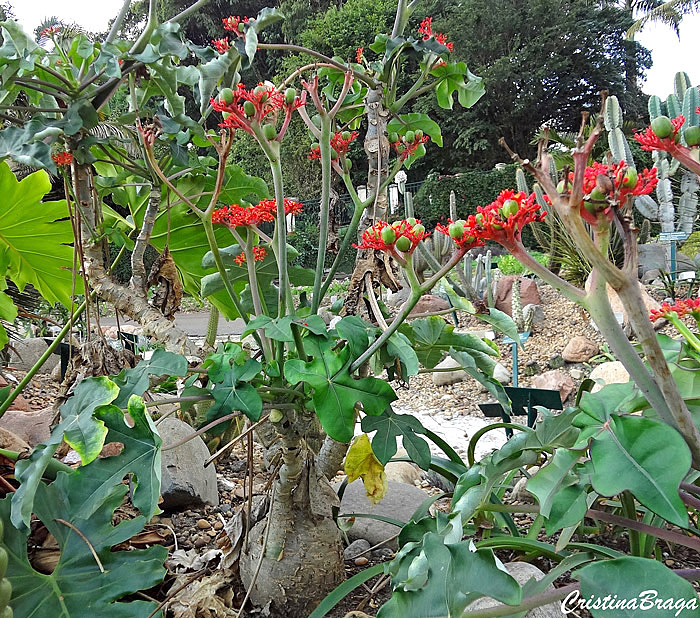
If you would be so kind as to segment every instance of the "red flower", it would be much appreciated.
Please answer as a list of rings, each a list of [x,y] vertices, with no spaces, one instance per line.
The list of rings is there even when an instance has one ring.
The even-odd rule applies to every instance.
[[[448,48],[449,53],[453,51],[453,43],[447,41],[447,36],[442,33],[433,34],[432,29],[432,17],[425,17],[418,28],[418,33],[423,35],[423,40],[427,42],[433,35],[437,42]]]
[[[484,245],[485,243],[483,239],[476,237],[476,230],[465,227],[461,238],[455,238],[450,234],[449,227],[453,223],[452,219],[448,219],[448,226],[441,223],[436,224],[436,230],[446,235],[451,236],[459,248],[460,250],[467,251],[475,247]]]
[[[672,135],[666,138],[659,138],[653,131],[650,126],[645,129],[643,133],[638,133],[633,136],[640,144],[643,150],[651,151],[656,150],[662,150],[670,153],[679,146],[675,142],[676,136],[685,121],[684,115],[680,115],[671,120],[673,127]]]
[[[477,214],[468,217],[465,227],[472,235],[482,240],[492,240],[508,248],[521,243],[521,236],[524,226],[532,222],[545,220],[546,212],[540,212],[540,205],[536,203],[534,193],[529,196],[523,193],[508,189],[501,192],[495,201],[485,207],[477,206]]]
[[[73,161],[73,157],[72,153],[68,152],[61,152],[56,154],[52,155],[52,158],[57,165],[61,166],[65,166],[70,165]]]
[[[403,253],[412,253],[415,249],[420,241],[427,237],[429,234],[425,232],[425,228],[421,225],[420,220],[405,220],[394,222],[391,225],[379,219],[373,226],[365,230],[362,235],[362,245],[352,245],[359,249],[373,249],[393,252],[397,249],[396,245],[400,238],[404,237],[408,239],[410,243],[405,250],[399,249]],[[387,235],[382,233],[385,228],[391,228],[392,232]]]
[[[218,53],[223,54],[227,52],[231,47],[228,37],[225,37],[221,39],[211,40]]]
[[[359,65],[362,62],[363,56],[364,47],[358,47],[356,51],[356,61]]]
[[[249,23],[249,17],[230,16],[222,19],[224,29],[228,31],[234,32],[239,38],[244,38],[243,28],[240,27],[240,24]]]
[[[264,260],[267,255],[267,252],[265,248],[261,246],[253,246],[254,261],[260,261]],[[246,257],[244,251],[237,256],[233,260],[237,265],[242,266],[246,261]]]
[[[680,300],[673,305],[664,302],[659,309],[651,310],[649,318],[653,322],[662,318],[669,319],[667,318],[682,317],[689,313],[693,315],[696,320],[700,320],[700,298]]]
[[[331,146],[339,156],[345,156],[349,151],[349,147],[352,141],[354,141],[360,134],[356,131],[350,132],[346,131],[344,132],[336,132],[329,142]],[[319,145],[310,151],[309,159],[321,159],[320,146]]]
[[[400,140],[392,144],[401,161],[404,161],[416,152],[419,145],[428,141],[429,137],[425,135],[419,138],[418,137],[412,142],[404,142]]]
[[[277,207],[275,199],[263,200],[256,205],[242,206],[235,204],[215,210],[212,214],[212,223],[217,224],[224,224],[230,227],[249,226],[257,226],[263,223],[275,221]],[[299,214],[302,209],[302,204],[284,198],[285,214]]]

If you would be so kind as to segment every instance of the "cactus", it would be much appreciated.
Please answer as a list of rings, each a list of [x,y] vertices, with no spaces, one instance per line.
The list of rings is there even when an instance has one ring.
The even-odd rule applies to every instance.
[[[645,244],[649,242],[650,236],[650,219],[645,218],[643,222],[640,230],[638,236],[638,240],[639,244]]]
[[[520,279],[516,278],[513,282],[512,289],[512,293],[511,310],[512,318],[519,332],[528,332],[531,330],[535,313],[533,307],[528,307],[528,311],[524,311],[521,298]]]
[[[475,259],[468,255],[464,257],[463,262],[464,277],[469,285],[468,294],[471,300],[484,300],[490,308],[494,306],[492,285],[491,252],[490,250],[483,255],[477,256]]]

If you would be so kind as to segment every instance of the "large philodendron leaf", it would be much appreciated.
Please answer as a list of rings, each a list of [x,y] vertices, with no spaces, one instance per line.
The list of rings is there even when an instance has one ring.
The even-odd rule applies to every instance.
[[[27,532],[6,525],[2,545],[8,555],[7,576],[13,586],[11,604],[16,616],[45,616],[53,618],[78,618],[102,616],[125,618],[150,615],[156,608],[156,603],[143,601],[119,602],[122,598],[143,589],[147,589],[162,581],[165,571],[163,564],[168,552],[165,547],[155,546],[144,550],[116,551],[112,548],[140,532],[148,519],[142,515],[112,526],[113,511],[122,504],[129,487],[122,483],[123,475],[115,474],[115,470],[132,470],[138,455],[134,450],[134,441],[147,440],[140,421],[131,431],[119,411],[113,408],[104,417],[108,424],[117,426],[114,436],[118,441],[126,440],[125,448],[120,455],[96,461],[69,474],[60,471],[52,485],[38,484],[34,513],[56,539],[60,550],[60,558],[52,573],[47,575],[36,571],[29,561],[27,553]],[[0,517],[6,522],[10,514],[10,499],[0,500]],[[157,443],[150,441],[153,448],[159,451],[159,437],[151,432]],[[159,457],[149,461],[148,466],[160,466]],[[160,483],[150,499],[157,501]]]
[[[74,241],[65,201],[42,202],[42,198],[52,189],[48,173],[40,170],[18,181],[6,162],[0,162],[0,246],[5,250],[8,261],[8,275],[21,290],[29,283],[50,303],[61,302],[66,308],[70,306],[73,282],[72,272],[73,250],[69,245]],[[82,284],[79,279],[76,283],[76,292],[82,292]]]
[[[431,74],[438,79],[435,89],[438,105],[445,109],[453,109],[453,96],[456,91],[461,106],[467,108],[471,107],[482,97],[485,92],[482,78],[471,73],[464,62],[450,62],[437,65],[432,69]]]
[[[63,421],[54,429],[47,443],[37,445],[29,458],[18,461],[15,467],[16,478],[22,483],[12,497],[12,523],[16,528],[28,527],[34,506],[36,490],[40,485],[42,476],[52,457],[64,439],[78,452],[84,465],[94,460],[101,451],[108,430],[102,420],[94,418],[93,414],[98,407],[110,404],[118,395],[118,387],[106,377],[95,377],[85,379],[76,387],[73,396],[59,408]]]
[[[678,493],[680,484],[690,469],[691,463],[690,451],[681,435],[673,428],[658,420],[636,416],[619,416],[613,415],[604,426],[604,430],[595,437],[591,446],[591,457],[593,465],[592,485],[597,492],[605,496],[612,496],[629,489],[642,504],[670,522],[682,527],[688,526],[688,512]]]
[[[354,379],[349,370],[349,346],[339,352],[332,349],[333,341],[323,338],[309,336],[309,340],[315,340],[319,352],[310,362],[294,359],[284,364],[284,375],[292,385],[304,381],[313,391],[313,405],[323,428],[330,437],[340,442],[349,442],[353,435],[355,420],[355,407],[358,402],[362,403],[364,414],[379,415],[397,398],[391,386],[384,381],[373,377]]]
[[[621,558],[597,561],[576,571],[574,576],[581,582],[580,596],[576,598],[586,601],[600,599],[598,604],[593,603],[589,605],[591,613],[595,618],[634,618],[647,615],[656,618],[668,618],[680,616],[688,618],[700,618],[700,605],[695,591],[691,583],[683,579],[657,560],[627,556]],[[611,599],[606,607],[602,607],[602,599]],[[577,606],[572,604],[567,606],[573,608]]]

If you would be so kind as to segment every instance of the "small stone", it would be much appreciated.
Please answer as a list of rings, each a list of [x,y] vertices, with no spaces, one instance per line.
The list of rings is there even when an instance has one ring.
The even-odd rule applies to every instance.
[[[215,538],[218,534],[216,530],[208,530],[206,534],[211,538]]]
[[[596,382],[591,392],[595,393],[602,389],[604,385],[615,383],[625,383],[629,381],[629,374],[623,365],[620,361],[604,362],[595,368],[591,373],[589,377]]]
[[[195,540],[194,541],[194,547],[199,548],[201,548],[207,545],[209,541],[208,540],[205,536],[197,536]]]
[[[562,401],[564,403],[571,393],[575,391],[575,385],[571,377],[566,373],[560,370],[552,370],[537,376],[533,380],[531,385],[535,388],[549,390],[558,390]]]
[[[225,503],[220,505],[220,510],[223,514],[230,513],[232,508],[230,503]]]
[[[217,530],[221,530],[223,527],[223,523],[220,521],[216,521],[213,525],[214,529]]]
[[[433,383],[437,386],[447,386],[465,380],[467,376],[466,372],[457,368],[462,365],[453,359],[452,357],[448,356],[435,367],[435,369],[445,370],[448,369],[454,369],[454,371],[438,371],[432,374]]]
[[[205,519],[199,519],[197,522],[197,527],[201,530],[206,530],[210,528],[211,528],[211,524]]]
[[[344,551],[344,559],[348,561],[353,560],[360,557],[361,554],[370,549],[370,543],[365,539],[358,539],[352,542]]]
[[[586,362],[598,352],[599,348],[597,344],[583,336],[574,336],[567,344],[562,352],[562,356],[565,361],[575,363],[582,362]]]
[[[671,567],[674,566],[675,563],[674,560],[670,559],[668,559],[664,561],[666,565],[667,566]]]
[[[580,369],[578,369],[574,368],[569,371],[570,376],[574,379],[579,380],[583,378],[584,372]]]
[[[354,560],[355,565],[358,566],[363,566],[367,564],[369,562],[368,558],[364,556],[360,556]]]
[[[497,380],[502,384],[509,384],[512,378],[511,373],[507,368],[500,363],[497,363],[494,368],[493,378]]]

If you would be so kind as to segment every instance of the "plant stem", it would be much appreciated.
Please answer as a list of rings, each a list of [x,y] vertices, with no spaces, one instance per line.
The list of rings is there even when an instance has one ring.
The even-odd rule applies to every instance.
[[[330,139],[332,118],[329,114],[321,113],[321,136],[319,141],[321,158],[322,180],[322,188],[320,206],[318,255],[315,271],[311,311],[313,315],[317,313],[322,299],[321,292],[328,238],[329,210],[331,177],[332,173],[331,166],[331,150]]]
[[[276,225],[273,240],[276,244],[276,256],[278,264],[279,293],[278,296],[278,317],[283,317],[286,313],[288,295],[291,302],[291,290],[289,285],[288,276],[286,233],[286,220],[284,202],[284,191],[281,164],[279,157],[279,153],[277,153],[277,158],[272,158],[268,155],[270,166],[272,172],[274,189],[277,206]],[[293,310],[293,304],[290,303],[290,310]]]
[[[526,599],[518,605],[499,605],[486,609],[481,609],[469,611],[463,615],[471,618],[494,618],[503,616],[520,615],[528,610],[555,602],[565,598],[580,587],[580,583],[574,583],[566,586],[534,595]]]
[[[624,491],[620,496],[623,514],[629,519],[637,522],[636,506],[632,494],[628,491]],[[641,544],[640,541],[640,535],[638,531],[630,528],[628,530],[630,549],[630,553],[635,556],[642,557],[640,553]]]
[[[43,475],[50,479],[55,479],[57,472],[64,472],[71,473],[75,470],[66,464],[65,464],[57,459],[51,458],[46,469],[45,470]],[[0,455],[15,462],[20,459],[20,453],[6,449],[0,448]]]

